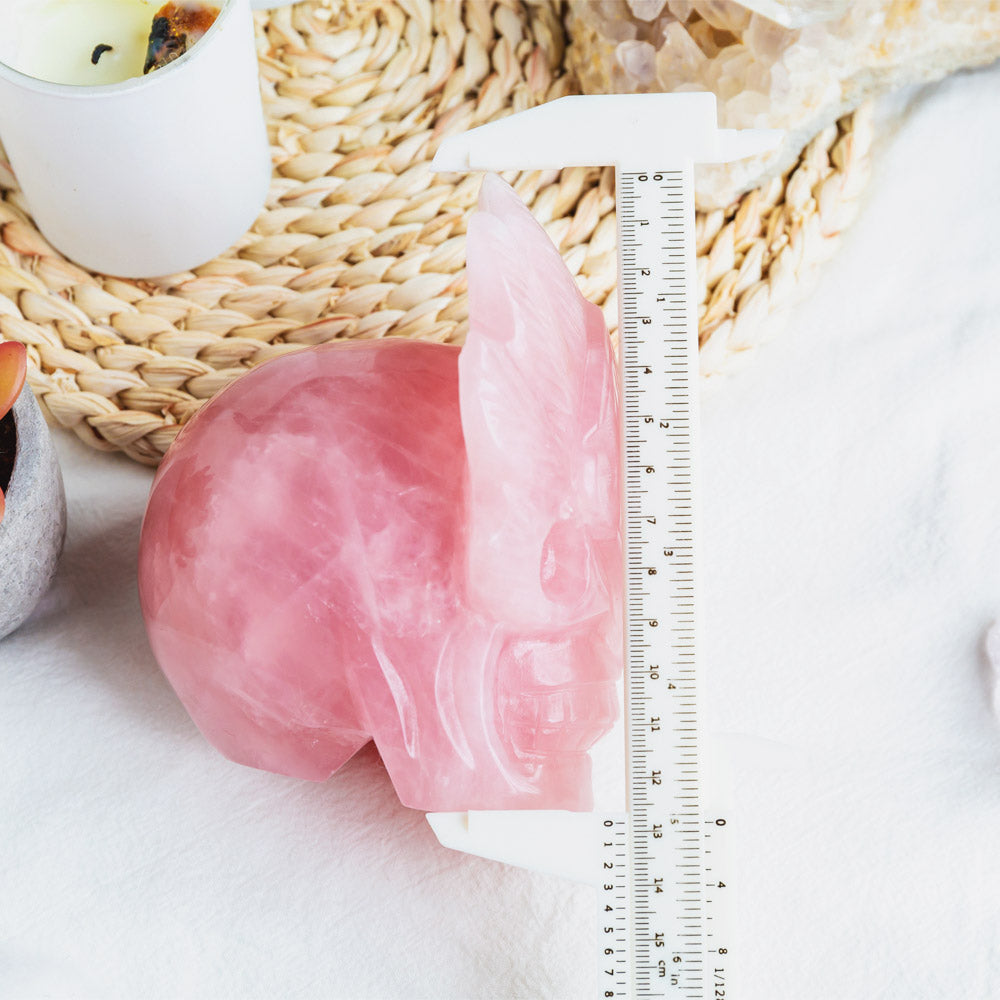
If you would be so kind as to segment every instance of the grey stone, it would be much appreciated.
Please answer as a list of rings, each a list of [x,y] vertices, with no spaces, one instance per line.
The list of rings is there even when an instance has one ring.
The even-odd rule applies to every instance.
[[[13,408],[17,440],[17,449],[12,477],[6,493],[6,513],[0,524],[0,637],[7,635],[25,620],[49,586],[64,542],[66,523],[66,506],[62,477],[47,425],[30,390],[25,386]]]

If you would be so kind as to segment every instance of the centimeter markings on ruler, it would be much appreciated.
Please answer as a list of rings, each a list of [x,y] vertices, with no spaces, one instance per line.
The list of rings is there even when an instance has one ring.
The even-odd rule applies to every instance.
[[[698,352],[695,313],[693,170],[688,166],[657,171],[618,171],[617,184],[622,371],[624,392],[626,729],[627,813],[603,819],[600,944],[603,961],[599,996],[696,1000],[728,996],[731,943],[723,930],[723,895],[731,888],[720,847],[727,819],[706,810],[705,757],[700,724],[701,681],[696,654],[696,463]]]

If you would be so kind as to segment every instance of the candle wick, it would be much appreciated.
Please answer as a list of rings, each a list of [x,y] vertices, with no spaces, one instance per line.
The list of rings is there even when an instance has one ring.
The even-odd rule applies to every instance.
[[[92,65],[97,65],[102,54],[107,51],[113,51],[113,46],[102,43],[95,46],[91,58]]]

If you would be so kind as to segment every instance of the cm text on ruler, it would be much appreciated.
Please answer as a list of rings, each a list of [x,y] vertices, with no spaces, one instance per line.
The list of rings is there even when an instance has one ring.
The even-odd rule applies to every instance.
[[[611,876],[602,883],[603,931],[604,997],[724,998],[729,980],[729,947],[716,939],[714,910],[728,884],[713,861],[713,848],[727,822],[723,816],[703,817],[699,673],[696,652],[696,519],[697,337],[693,300],[694,227],[691,167],[618,173],[621,342],[623,372],[626,572],[627,814],[605,819],[602,867]]]

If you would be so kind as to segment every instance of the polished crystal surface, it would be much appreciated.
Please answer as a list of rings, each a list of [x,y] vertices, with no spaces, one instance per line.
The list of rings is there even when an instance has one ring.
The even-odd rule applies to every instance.
[[[471,328],[465,348],[397,340],[329,344],[274,360],[242,378],[205,407],[172,447],[155,480],[142,532],[139,584],[149,637],[159,663],[199,727],[213,744],[235,761],[295,776],[323,780],[373,738],[404,804],[432,811],[523,808],[587,809],[592,805],[590,746],[612,726],[618,712],[615,682],[620,674],[622,575],[617,384],[611,349],[600,311],[581,297],[558,253],[514,193],[500,179],[488,176],[467,238]]]

